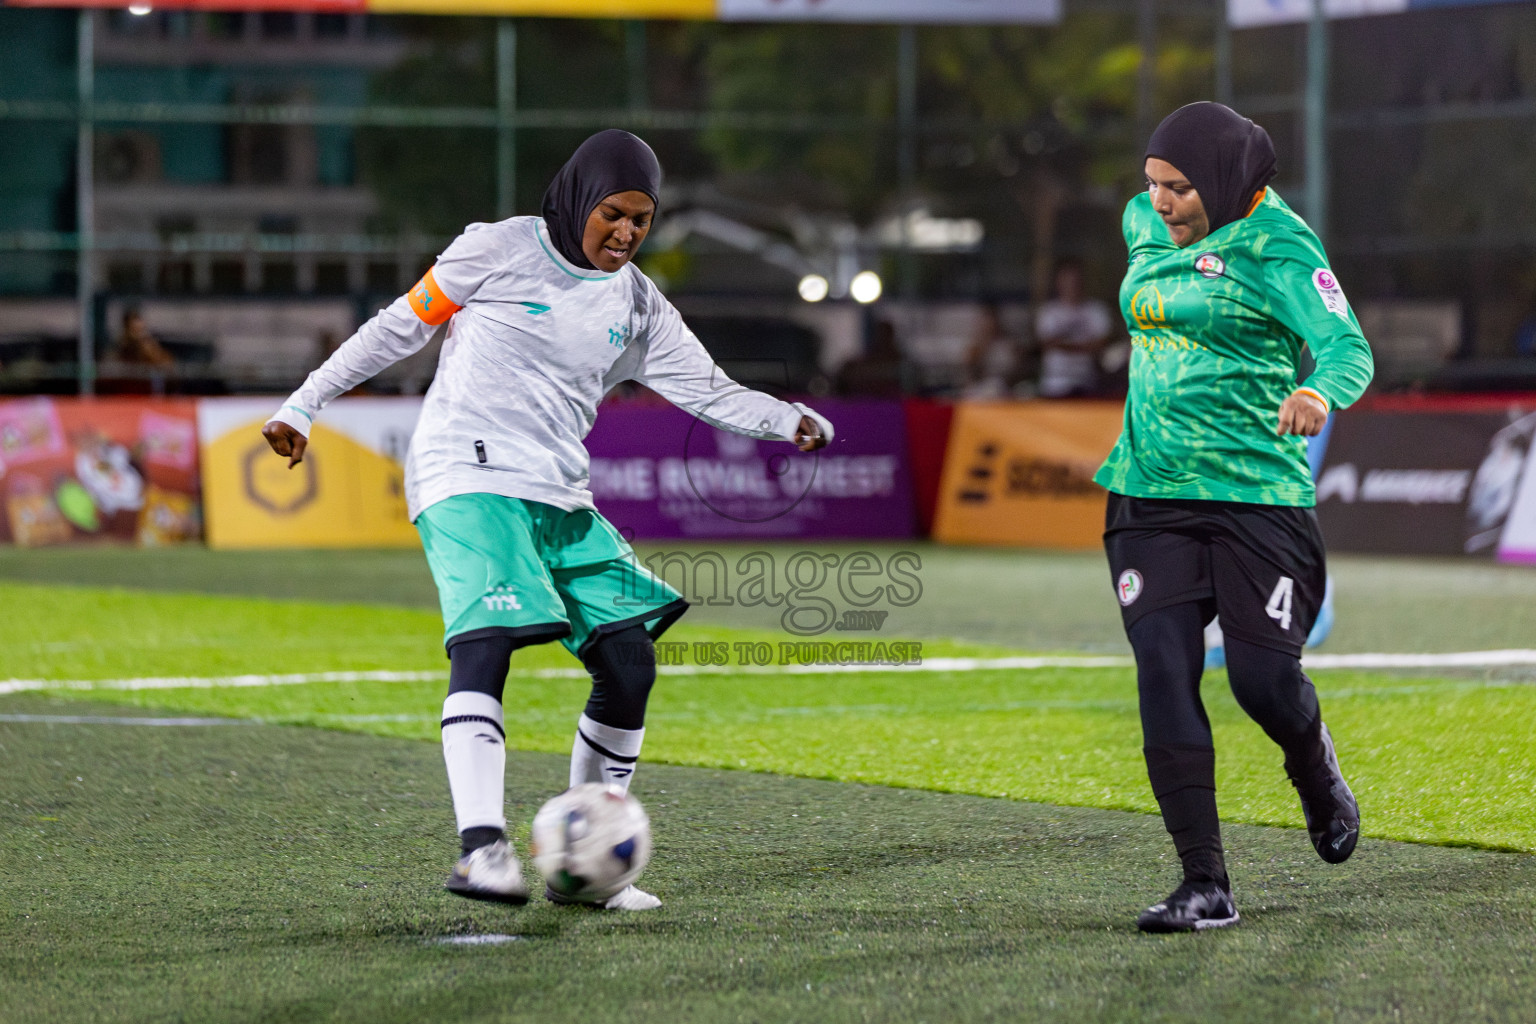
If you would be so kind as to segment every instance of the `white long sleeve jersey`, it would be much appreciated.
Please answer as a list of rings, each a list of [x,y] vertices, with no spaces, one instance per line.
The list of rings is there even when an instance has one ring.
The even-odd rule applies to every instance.
[[[473,223],[442,254],[424,281],[367,322],[293,393],[274,417],[308,435],[313,420],[328,402],[423,347],[445,320],[448,326],[435,379],[426,396],[405,467],[410,519],[441,500],[462,493],[491,493],[541,502],[567,510],[595,508],[589,484],[589,456],[582,442],[595,422],[598,403],[615,384],[635,380],[714,426],[761,439],[793,440],[803,413],[814,417],[830,441],[831,425],[810,410],[743,387],[722,372],[661,292],[631,263],[612,274],[575,267],[557,252],[541,218],[517,217],[496,224]]]

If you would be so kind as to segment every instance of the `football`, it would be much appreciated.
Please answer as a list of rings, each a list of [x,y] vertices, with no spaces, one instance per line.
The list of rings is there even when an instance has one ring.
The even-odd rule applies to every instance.
[[[582,783],[552,798],[542,806],[533,819],[530,846],[535,866],[553,891],[576,902],[597,901],[613,896],[635,881],[648,862],[652,851],[648,816],[640,803],[617,787],[596,783]]]

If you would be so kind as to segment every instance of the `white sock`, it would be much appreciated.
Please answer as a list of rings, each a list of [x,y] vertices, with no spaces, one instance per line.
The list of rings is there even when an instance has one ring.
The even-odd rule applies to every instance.
[[[600,724],[583,713],[578,720],[578,728],[573,747],[570,774],[570,786],[587,782],[600,782],[617,786],[627,792],[643,742],[644,728],[628,730]]]
[[[502,704],[488,694],[471,691],[449,693],[444,702],[442,736],[445,762],[459,831],[474,827],[491,827],[505,829],[504,798],[505,753]]]

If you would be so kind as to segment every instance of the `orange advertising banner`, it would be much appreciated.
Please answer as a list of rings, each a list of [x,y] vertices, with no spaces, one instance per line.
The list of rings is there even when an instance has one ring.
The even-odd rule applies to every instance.
[[[940,542],[1060,548],[1094,548],[1101,543],[1107,492],[1091,480],[1120,434],[1124,406],[1119,402],[1038,401],[1030,402],[962,403],[956,410],[945,459],[934,536]]]
[[[106,398],[80,399],[39,396],[0,401],[0,542],[31,547],[86,543],[127,543],[153,547],[201,538],[201,502],[194,401],[183,399]]]

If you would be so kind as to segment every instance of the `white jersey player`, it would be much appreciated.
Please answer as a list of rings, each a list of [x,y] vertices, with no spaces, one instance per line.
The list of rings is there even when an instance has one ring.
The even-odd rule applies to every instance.
[[[653,642],[687,607],[678,593],[639,565],[625,539],[596,511],[588,485],[589,457],[583,445],[604,394],[621,381],[637,381],[715,426],[756,438],[788,440],[810,452],[832,440],[832,425],[811,410],[740,386],[719,369],[670,303],[632,262],[652,222],[659,194],[661,169],[649,146],[628,132],[609,130],[588,138],[556,176],[544,198],[543,216],[472,225],[445,250],[421,282],[367,323],[290,396],[263,431],[277,454],[301,461],[311,425],[326,403],[424,346],[440,328],[446,332],[437,372],[411,443],[406,469],[407,501],[439,590],[451,667],[441,735],[463,852],[446,885],[460,896],[518,904],[529,892],[505,835],[503,689],[513,649],[557,639],[584,662],[594,682],[574,740],[569,783],[604,782],[628,789],[641,748],[645,707],[656,674]],[[659,906],[656,897],[631,886],[601,905],[631,911]]]

